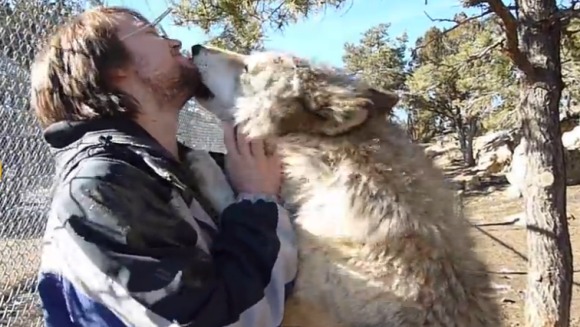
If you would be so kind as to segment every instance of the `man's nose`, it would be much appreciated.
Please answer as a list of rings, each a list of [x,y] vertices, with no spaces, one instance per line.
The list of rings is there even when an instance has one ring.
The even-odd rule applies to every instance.
[[[172,48],[174,48],[181,49],[182,45],[182,42],[178,40],[174,39],[170,39],[170,43]]]
[[[193,57],[199,55],[202,50],[204,47],[200,44],[196,44],[191,47],[191,53]]]

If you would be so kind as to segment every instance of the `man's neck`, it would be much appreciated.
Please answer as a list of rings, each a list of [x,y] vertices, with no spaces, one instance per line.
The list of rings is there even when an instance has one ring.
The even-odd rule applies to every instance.
[[[175,112],[170,112],[166,114],[148,115],[141,115],[136,118],[136,122],[150,134],[164,148],[177,160],[179,159],[177,140],[178,120],[178,114]]]

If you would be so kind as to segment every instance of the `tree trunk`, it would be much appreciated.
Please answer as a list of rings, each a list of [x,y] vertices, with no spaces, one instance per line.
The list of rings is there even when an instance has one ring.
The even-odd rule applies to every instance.
[[[476,163],[474,154],[473,143],[476,133],[477,135],[479,122],[478,118],[470,118],[466,127],[463,127],[467,129],[466,134],[466,156],[465,162],[468,167],[473,167]]]
[[[417,134],[415,121],[414,116],[415,118],[415,111],[413,110],[409,110],[408,112],[406,126],[408,135],[413,142],[417,141]]]
[[[529,259],[528,264],[528,286],[525,305],[526,325],[530,327],[569,327],[572,275],[572,258],[566,211],[566,191],[564,158],[559,125],[559,111],[560,99],[563,87],[560,52],[561,23],[550,17],[557,9],[555,0],[520,0],[520,23],[518,29],[519,49],[531,65],[526,71],[521,92],[521,111],[523,135],[528,142],[526,149],[527,170],[525,179],[528,183],[523,192],[527,229]],[[513,60],[521,68],[517,61],[517,57]]]
[[[473,147],[473,142],[474,136],[469,133],[465,133],[465,143],[464,158],[464,162],[466,167],[474,167],[476,163],[475,160],[474,152]]]
[[[475,160],[473,150],[473,136],[470,130],[470,123],[464,124],[462,117],[459,117],[454,120],[455,129],[459,140],[460,149],[462,153],[464,164],[467,167],[471,167],[475,166]]]

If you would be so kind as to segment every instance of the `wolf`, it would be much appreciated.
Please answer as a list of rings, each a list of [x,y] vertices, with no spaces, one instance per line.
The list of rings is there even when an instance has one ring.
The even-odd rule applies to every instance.
[[[275,139],[276,150],[282,158],[284,170],[283,198],[288,205],[295,208],[293,222],[296,226],[300,264],[294,292],[286,304],[283,326],[320,327],[408,327],[423,326],[446,327],[501,327],[499,306],[494,299],[487,267],[474,251],[474,241],[468,232],[470,226],[457,208],[455,194],[446,187],[443,174],[416,144],[412,143],[400,127],[386,119],[400,99],[394,92],[377,89],[337,69],[314,64],[297,56],[280,52],[258,52],[246,55],[196,44],[192,49],[192,60],[199,70],[205,92],[195,100],[221,120],[234,122],[250,138]],[[233,196],[226,182],[218,187],[208,182],[203,190],[223,208]]]

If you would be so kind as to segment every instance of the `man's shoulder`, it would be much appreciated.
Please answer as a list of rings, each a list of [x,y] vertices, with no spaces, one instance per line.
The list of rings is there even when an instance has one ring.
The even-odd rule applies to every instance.
[[[147,205],[151,206],[162,207],[170,202],[172,195],[172,187],[170,183],[152,173],[147,172],[126,162],[115,158],[101,157],[91,157],[79,163],[77,167],[71,171],[67,177],[58,182],[54,189],[52,203],[70,213],[70,209],[75,207],[85,210],[90,209],[92,201],[97,201],[100,205],[115,211],[123,212],[125,205],[131,206],[132,210],[139,210]],[[81,215],[87,214],[81,211]]]
[[[167,159],[148,144],[138,138],[128,137],[122,134],[112,134],[96,133],[83,138],[79,141],[86,145],[83,149],[79,149],[77,153],[79,160],[75,163],[76,169],[72,169],[75,175],[80,176],[92,177],[107,181],[110,179],[125,180],[137,178],[143,179],[155,173],[155,169],[151,168],[153,162],[158,165],[162,165],[167,166]]]
[[[95,134],[80,140],[85,146],[72,152],[70,163],[64,167],[62,173],[56,181],[56,190],[68,189],[71,194],[89,193],[98,195],[108,193],[113,194],[130,192],[136,196],[154,191],[157,195],[166,200],[170,197],[171,189],[171,183],[159,173],[167,165],[164,158],[151,152],[146,146],[133,140],[126,144],[118,140],[107,138],[108,135]]]
[[[107,155],[110,153],[103,153],[103,155],[90,157],[79,163],[78,167],[71,173],[75,176],[71,179],[82,179],[96,183],[114,183],[114,185],[131,187],[137,191],[136,187],[146,186],[151,187],[159,187],[159,180],[154,170],[139,158],[132,158],[115,155]]]
[[[173,208],[170,204],[173,196],[171,184],[156,176],[131,165],[124,161],[113,158],[96,156],[88,158],[80,163],[67,177],[59,182],[54,189],[51,202],[51,209],[58,220],[69,221],[77,234],[83,232],[75,229],[85,228],[87,224],[99,229],[109,237],[113,237],[110,233],[120,233],[124,235],[130,230],[137,228],[141,230],[155,225],[155,219],[173,220]],[[125,226],[123,231],[119,230],[119,226]]]

